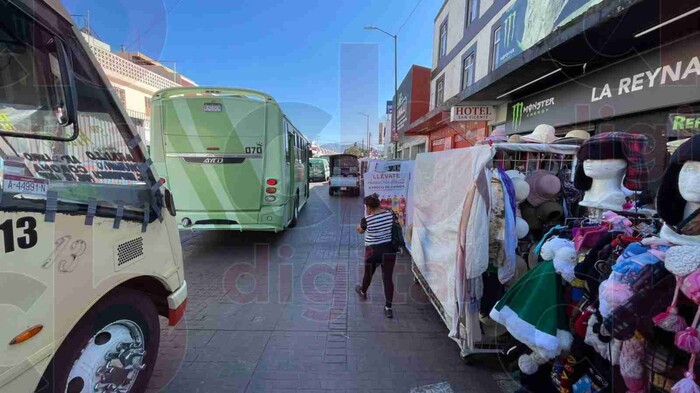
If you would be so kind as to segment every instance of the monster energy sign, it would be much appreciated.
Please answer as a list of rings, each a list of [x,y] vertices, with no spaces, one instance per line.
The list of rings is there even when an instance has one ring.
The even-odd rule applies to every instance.
[[[494,54],[495,68],[499,66],[533,46],[551,33],[557,28],[577,17],[593,6],[603,1],[601,0],[516,0],[511,2],[511,6],[504,12],[496,26],[501,27],[494,38],[500,40]]]
[[[546,99],[532,102],[526,102],[522,101],[514,103],[510,108],[511,114],[510,113],[511,121],[510,125],[511,127],[511,132],[518,132],[519,128],[522,123],[523,118],[530,118],[541,115],[549,111],[555,105],[555,97],[551,97]]]

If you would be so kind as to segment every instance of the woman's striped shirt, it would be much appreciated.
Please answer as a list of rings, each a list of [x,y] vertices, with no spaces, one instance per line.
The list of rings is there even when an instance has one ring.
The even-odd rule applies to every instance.
[[[361,225],[365,231],[365,246],[371,246],[391,242],[392,238],[392,234],[391,232],[393,221],[393,214],[389,210],[365,217]]]

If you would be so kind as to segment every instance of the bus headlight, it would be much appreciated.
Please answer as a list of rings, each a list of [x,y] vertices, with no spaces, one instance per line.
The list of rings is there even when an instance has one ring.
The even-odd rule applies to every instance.
[[[181,222],[184,227],[187,227],[192,226],[192,221],[188,218],[183,218]]]
[[[266,202],[270,203],[275,201],[276,199],[276,197],[274,196],[266,196],[265,199]]]

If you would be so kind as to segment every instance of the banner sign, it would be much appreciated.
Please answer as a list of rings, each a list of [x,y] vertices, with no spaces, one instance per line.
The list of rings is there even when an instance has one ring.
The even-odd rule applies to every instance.
[[[547,124],[557,127],[572,124],[586,123],[603,118],[608,118],[697,102],[700,92],[700,40],[691,37],[622,61],[574,80],[512,102],[508,106],[506,129],[507,134],[531,131],[539,124]],[[687,122],[682,128],[689,128]]]
[[[393,101],[387,101],[386,104],[386,114],[390,114],[393,113]]]
[[[551,33],[557,28],[566,24],[603,0],[516,0],[503,14],[495,26],[499,26],[494,32],[494,40],[499,43],[494,55],[495,68],[499,67],[506,62],[533,46]]]
[[[667,129],[667,136],[669,137],[686,138],[691,137],[697,134],[700,134],[700,114],[685,114],[673,113],[669,115]]]
[[[493,106],[453,106],[451,109],[451,121],[491,121],[495,120],[495,114]]]
[[[377,194],[380,200],[381,207],[393,210],[398,217],[404,231],[404,236],[407,240],[407,247],[410,247],[410,241],[406,236],[411,232],[413,216],[410,190],[411,192],[411,180],[416,161],[410,160],[370,160],[368,166],[368,170],[364,175],[364,191],[365,195]]]

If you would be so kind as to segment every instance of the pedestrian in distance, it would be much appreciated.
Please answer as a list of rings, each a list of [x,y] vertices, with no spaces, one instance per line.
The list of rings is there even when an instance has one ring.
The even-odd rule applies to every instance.
[[[381,266],[385,300],[384,312],[387,318],[393,318],[392,302],[394,293],[393,272],[396,261],[396,250],[392,240],[392,228],[396,220],[395,214],[390,210],[382,208],[378,196],[374,194],[364,198],[365,214],[357,228],[358,233],[364,234],[365,238],[364,276],[361,285],[356,285],[355,290],[362,299],[367,299],[367,292],[376,269]]]

